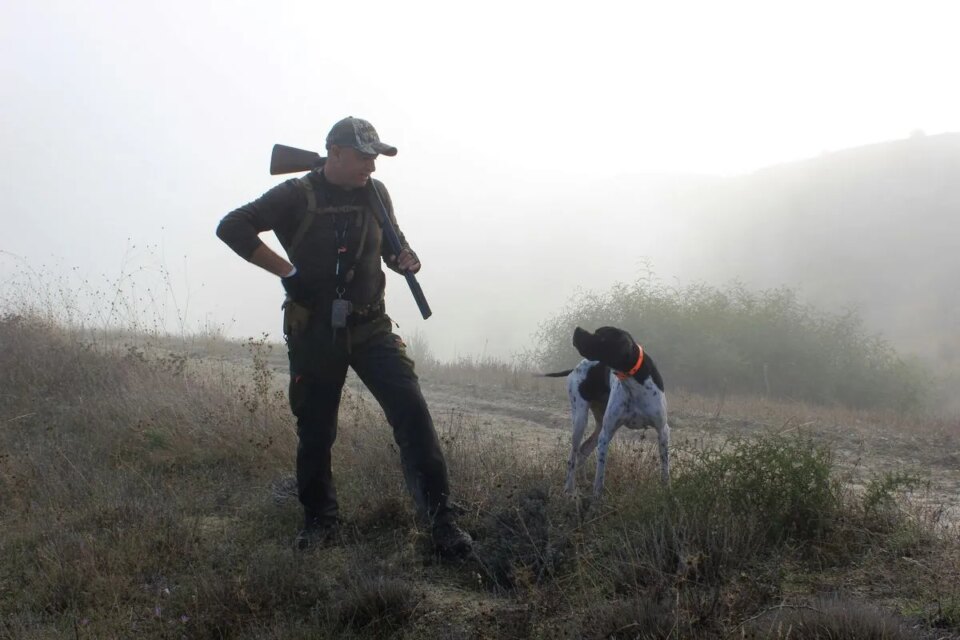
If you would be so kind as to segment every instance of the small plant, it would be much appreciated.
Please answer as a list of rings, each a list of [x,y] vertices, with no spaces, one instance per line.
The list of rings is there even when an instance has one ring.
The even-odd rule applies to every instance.
[[[258,338],[248,337],[244,345],[252,362],[252,388],[244,383],[237,386],[238,397],[251,416],[251,423],[256,422],[258,417],[262,429],[266,429],[269,415],[283,405],[285,398],[284,393],[276,388],[274,380],[274,372],[270,365],[270,355],[274,347],[268,340],[268,334],[264,333]]]
[[[923,480],[919,475],[898,471],[896,472],[887,472],[870,480],[863,495],[862,503],[865,512],[874,514],[880,511],[894,507],[896,502],[896,493],[902,490],[913,490],[922,484]]]
[[[364,631],[372,636],[381,637],[397,630],[407,623],[415,613],[422,598],[411,586],[408,582],[395,578],[387,577],[369,569],[355,568],[345,575],[346,583],[340,593],[333,598],[327,606],[333,617],[341,626]]]
[[[565,544],[561,519],[551,520],[550,506],[548,493],[541,487],[533,487],[514,499],[509,500],[488,515],[484,524],[484,543],[482,548],[486,575],[493,585],[500,588],[529,588],[548,581],[554,577],[562,562]]]
[[[951,628],[955,629],[960,628],[960,589],[952,594],[936,599],[936,612],[929,619],[929,623],[932,627],[939,628]]]

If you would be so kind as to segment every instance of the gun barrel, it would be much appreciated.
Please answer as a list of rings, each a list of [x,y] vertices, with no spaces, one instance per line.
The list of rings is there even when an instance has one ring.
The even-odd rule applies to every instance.
[[[390,219],[389,215],[378,190],[371,178],[368,186],[374,195],[374,200],[381,220],[384,236],[395,256],[399,256],[403,248],[398,235]],[[413,296],[424,320],[433,315],[421,286],[413,273],[406,272],[404,275]]]

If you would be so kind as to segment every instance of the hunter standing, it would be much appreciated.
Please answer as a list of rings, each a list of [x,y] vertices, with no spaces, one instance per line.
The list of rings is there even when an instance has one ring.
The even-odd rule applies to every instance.
[[[225,215],[216,234],[241,257],[279,277],[286,293],[284,323],[290,367],[289,401],[297,420],[298,446],[296,463],[298,492],[305,514],[304,530],[296,537],[300,549],[335,539],[338,529],[338,503],[331,468],[331,449],[336,437],[339,405],[348,366],[352,368],[381,405],[400,451],[405,480],[420,514],[429,520],[433,542],[442,555],[463,555],[471,550],[472,540],[456,523],[450,503],[447,468],[431,417],[410,358],[385,311],[383,263],[398,273],[420,271],[420,262],[397,227],[403,250],[394,256],[384,239],[374,209],[377,188],[391,221],[396,225],[390,196],[382,183],[371,178],[378,155],[395,156],[398,149],[381,142],[372,124],[352,116],[335,123],[326,139],[327,158],[306,176],[281,183],[256,200]],[[257,234],[273,230],[288,256],[289,262],[261,242]]]

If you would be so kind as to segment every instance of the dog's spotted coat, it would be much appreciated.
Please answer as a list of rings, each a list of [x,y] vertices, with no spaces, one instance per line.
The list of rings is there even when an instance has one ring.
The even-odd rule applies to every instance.
[[[667,419],[667,406],[662,379],[648,353],[644,355],[638,371],[622,379],[616,373],[630,371],[638,359],[641,349],[627,332],[613,327],[602,327],[592,334],[578,327],[574,335],[574,345],[585,359],[574,369],[545,375],[552,377],[567,376],[573,430],[572,445],[564,490],[572,494],[576,488],[576,470],[580,463],[597,448],[597,467],[593,490],[595,497],[602,493],[609,444],[617,430],[622,426],[633,429],[653,428],[657,431],[662,483],[669,484],[669,454],[670,430]],[[590,414],[595,418],[596,428],[586,441],[582,442]]]

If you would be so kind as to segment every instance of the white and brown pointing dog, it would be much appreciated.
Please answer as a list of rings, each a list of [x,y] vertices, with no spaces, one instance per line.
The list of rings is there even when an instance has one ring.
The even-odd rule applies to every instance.
[[[593,334],[577,326],[573,338],[573,345],[584,359],[575,369],[545,375],[549,377],[567,376],[573,428],[572,447],[565,484],[565,491],[572,494],[576,489],[576,467],[597,448],[597,465],[593,493],[599,497],[603,488],[608,445],[621,425],[633,429],[655,428],[658,434],[662,483],[669,484],[669,430],[663,381],[653,361],[626,331],[612,327],[601,327]],[[590,412],[595,416],[596,428],[590,437],[581,445]]]

